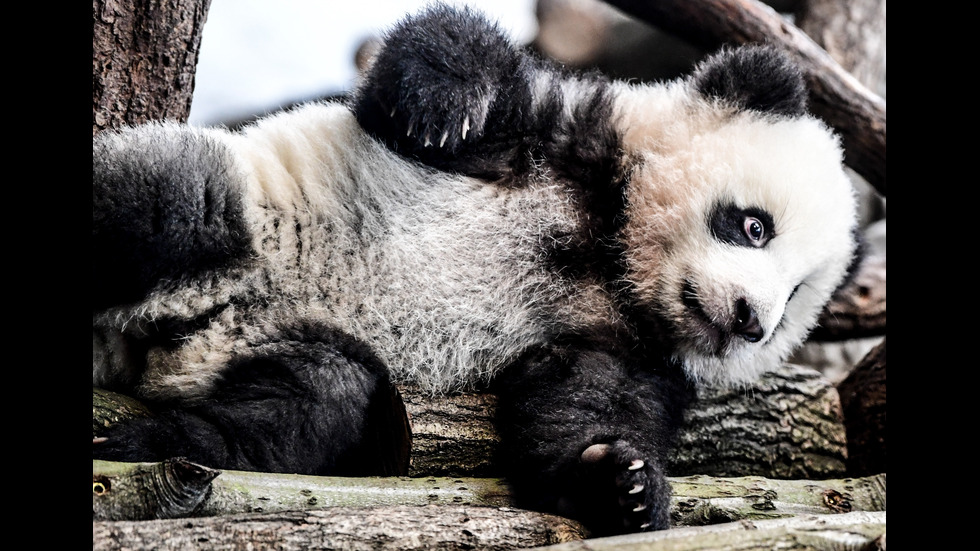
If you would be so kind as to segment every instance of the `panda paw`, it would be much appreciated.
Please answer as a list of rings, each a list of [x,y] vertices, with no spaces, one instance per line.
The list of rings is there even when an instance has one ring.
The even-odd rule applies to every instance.
[[[399,151],[423,159],[457,153],[464,145],[478,141],[486,134],[488,121],[506,118],[507,114],[494,112],[504,104],[513,105],[513,91],[523,85],[521,73],[524,56],[498,27],[471,10],[453,10],[443,6],[436,6],[392,29],[358,89],[354,99],[354,109],[359,122],[366,130]],[[495,102],[499,97],[506,97],[507,101]]]
[[[611,497],[615,500],[604,516],[608,516],[609,531],[624,532],[649,531],[670,528],[669,501],[670,489],[664,474],[656,462],[645,459],[641,452],[621,440],[610,443],[593,444],[583,451],[580,457],[583,463],[594,467],[596,475],[607,479],[597,481],[603,488],[601,495]]]

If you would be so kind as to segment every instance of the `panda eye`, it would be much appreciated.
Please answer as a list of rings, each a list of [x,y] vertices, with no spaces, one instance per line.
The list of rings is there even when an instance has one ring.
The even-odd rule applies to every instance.
[[[757,248],[765,247],[776,235],[774,220],[771,214],[762,208],[754,207],[739,207],[731,203],[722,203],[715,206],[708,220],[709,230],[714,237],[723,242],[738,246]]]
[[[765,227],[761,221],[754,217],[748,216],[743,219],[743,230],[746,236],[754,244],[761,244],[766,235]]]

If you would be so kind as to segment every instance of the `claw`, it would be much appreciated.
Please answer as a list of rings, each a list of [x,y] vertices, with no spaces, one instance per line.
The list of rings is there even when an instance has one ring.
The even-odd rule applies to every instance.
[[[446,131],[442,136],[439,145],[440,148],[443,147],[448,137],[448,131]]]
[[[427,134],[424,141],[424,146],[427,147],[431,146],[431,142],[428,134]]]
[[[631,510],[634,512],[639,512],[644,510],[645,508],[646,510],[646,506],[645,504],[641,504]]]
[[[643,485],[639,484],[635,484],[632,489],[628,491],[628,494],[637,494],[643,491],[644,487]]]
[[[637,470],[643,467],[644,463],[641,459],[637,459],[632,461],[630,465],[628,466],[628,470]]]
[[[411,137],[412,133],[412,128],[413,127],[409,126],[406,135],[407,137]]]
[[[462,139],[465,140],[468,131],[470,127],[469,118],[470,117],[466,116],[462,124]]]
[[[394,117],[396,112],[396,108],[392,108],[392,110],[390,112],[390,117]]]
[[[106,442],[109,439],[106,437],[94,437],[93,440],[93,444],[98,444]]]
[[[643,530],[647,529],[648,528],[653,524],[651,523],[645,523],[640,525],[640,529]]]

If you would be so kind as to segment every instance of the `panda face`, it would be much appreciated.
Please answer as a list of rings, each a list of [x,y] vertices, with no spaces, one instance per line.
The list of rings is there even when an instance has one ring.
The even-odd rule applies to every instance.
[[[624,130],[624,146],[631,159],[627,219],[623,232],[627,253],[627,277],[634,288],[637,302],[658,324],[675,356],[693,379],[711,384],[747,382],[782,361],[805,339],[827,300],[842,281],[854,255],[855,204],[851,185],[842,168],[838,141],[819,121],[807,117],[775,118],[756,113],[738,112],[707,102],[693,103],[677,94],[692,117],[647,121]],[[645,93],[624,99],[621,112],[643,108],[629,103]]]

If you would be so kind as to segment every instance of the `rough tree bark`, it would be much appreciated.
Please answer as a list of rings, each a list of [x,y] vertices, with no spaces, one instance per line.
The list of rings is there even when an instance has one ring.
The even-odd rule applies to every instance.
[[[754,475],[781,478],[830,478],[843,475],[846,469],[846,436],[839,398],[834,387],[814,370],[794,365],[786,365],[744,389],[703,389],[687,414],[668,471],[672,475],[706,474],[716,476]],[[477,393],[437,398],[426,397],[411,387],[401,387],[412,426],[413,453],[409,469],[410,476],[500,476],[493,465],[500,441],[493,427],[495,396]]]
[[[205,518],[102,522],[93,522],[93,550],[159,549],[164,550],[206,549],[210,550],[273,549],[280,551],[320,549],[391,551],[408,550],[473,550],[500,551],[549,545],[582,539],[585,535],[578,523],[560,517],[506,507],[487,507],[456,505],[437,506],[402,506],[331,509],[231,515]]]
[[[324,544],[333,548],[410,549],[419,546],[442,549],[492,549],[535,546],[590,537],[580,524],[557,516],[514,509],[509,487],[500,479],[383,477],[339,478],[211,470],[179,459],[156,463],[93,462],[93,547],[97,549],[146,548],[175,549],[194,541],[211,549],[235,548],[275,541],[277,548],[315,548]],[[831,517],[858,511],[884,511],[886,491],[884,474],[865,478],[815,481],[766,479],[761,477],[717,478],[701,476],[670,478],[673,491],[671,515],[674,527],[755,522],[817,514],[832,524],[840,521]],[[175,525],[167,519],[197,519]],[[357,531],[350,530],[353,523],[361,523]]]
[[[884,340],[865,357],[838,386],[843,411],[848,421],[846,428],[848,444],[847,472],[855,476],[862,476],[866,474],[886,472],[887,463],[886,428],[886,343]]]
[[[642,0],[605,0],[627,13],[707,49],[713,49],[725,43],[773,42],[778,44],[795,58],[802,68],[810,89],[810,106],[812,111],[837,130],[844,144],[847,164],[869,182],[882,196],[886,195],[885,163],[886,143],[886,111],[884,99],[872,92],[844,69],[805,33],[787,21],[770,7],[756,0],[660,0],[653,2]]]
[[[190,111],[199,48],[204,24],[211,0],[140,0],[129,2],[118,0],[93,0],[93,135],[104,129],[162,119],[186,121]]]
[[[884,98],[886,94],[886,0],[808,0],[799,2],[795,15],[796,24],[845,69],[871,90]]]

